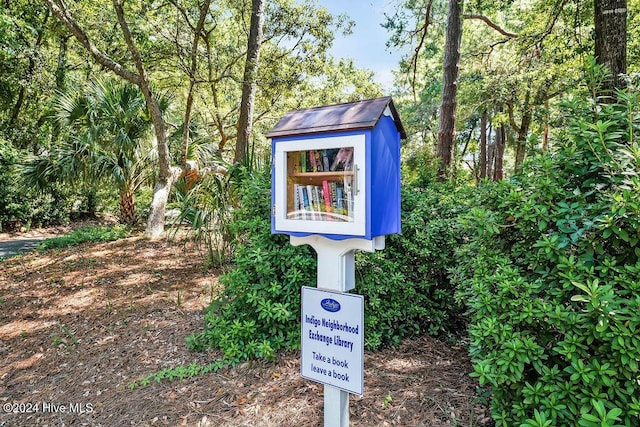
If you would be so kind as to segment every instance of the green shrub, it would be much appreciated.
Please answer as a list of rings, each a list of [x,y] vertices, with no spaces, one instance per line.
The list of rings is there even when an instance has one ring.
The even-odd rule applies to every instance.
[[[11,230],[16,230],[22,227],[30,228],[34,226],[40,226],[65,223],[69,221],[72,204],[72,199],[69,191],[59,185],[53,185],[43,192],[35,191],[24,184],[18,168],[19,161],[25,154],[16,149],[7,142],[0,138],[0,231]]]
[[[513,181],[481,187],[477,193],[480,204],[461,220],[471,240],[457,252],[460,264],[451,270],[459,300],[467,305],[470,317],[470,351],[474,366],[474,375],[492,391],[492,415],[498,426],[638,426],[640,422],[640,148],[638,141],[640,106],[636,93],[620,94],[618,104],[595,104],[576,98],[565,105],[570,121],[561,134],[552,153],[534,158]]]
[[[356,292],[365,295],[366,346],[373,349],[383,344],[397,344],[401,338],[427,332],[431,335],[457,334],[466,326],[454,297],[454,289],[449,280],[447,270],[455,265],[454,250],[461,242],[456,225],[457,216],[468,209],[467,195],[471,189],[467,187],[455,188],[451,185],[429,181],[405,185],[402,190],[402,234],[386,237],[386,250],[373,253],[358,252],[356,257],[357,285]]]
[[[279,349],[298,349],[300,342],[300,287],[316,285],[316,254],[309,246],[293,247],[286,235],[270,235],[270,183],[268,174],[247,179],[240,187],[240,207],[234,211],[230,229],[237,237],[234,268],[220,278],[224,288],[222,297],[211,304],[206,313],[204,332],[190,336],[189,345],[196,350],[211,347],[220,349],[231,364],[250,357],[272,358]],[[432,188],[427,189],[411,186],[403,190],[403,235],[388,237],[385,251],[374,253],[358,253],[356,257],[356,293],[365,295],[365,347],[375,349],[385,344],[395,344],[403,337],[428,332],[434,334],[451,331],[459,324],[453,289],[449,283],[446,268],[454,263],[453,251],[460,242],[456,235],[454,220],[459,211],[466,209],[461,192],[455,193],[451,187],[432,184]]]
[[[212,173],[205,176],[191,187],[188,184],[186,179],[179,180],[174,187],[173,196],[175,201],[170,205],[179,210],[179,215],[173,221],[173,231],[174,235],[180,228],[175,225],[183,224],[189,227],[188,233],[198,244],[202,244],[207,252],[207,265],[214,267],[220,267],[227,263],[233,247],[227,227],[230,221],[233,208],[233,195],[235,168],[225,175]]]
[[[224,287],[223,294],[220,299],[212,302],[205,316],[205,330],[189,338],[188,343],[191,348],[200,349],[211,347],[218,348],[223,352],[223,360],[232,363],[256,357],[273,360],[277,351],[284,348],[290,349],[299,347],[300,287],[304,285],[309,286],[315,284],[316,262],[311,249],[307,247],[293,247],[288,242],[288,235],[271,235],[270,222],[270,187],[268,174],[258,174],[243,181],[239,189],[240,207],[233,212],[233,221],[228,227],[237,238],[234,268],[219,279]]]
[[[37,249],[41,251],[56,248],[63,248],[76,245],[87,242],[107,242],[117,240],[126,237],[130,231],[129,227],[120,224],[112,226],[88,226],[79,228],[66,235],[52,238],[46,239],[39,244]]]

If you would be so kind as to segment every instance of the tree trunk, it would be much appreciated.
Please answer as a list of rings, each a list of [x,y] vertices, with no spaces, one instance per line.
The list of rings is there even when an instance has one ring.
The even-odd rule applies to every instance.
[[[214,76],[214,64],[215,60],[212,53],[211,42],[209,35],[204,38],[207,60],[208,80],[211,93],[211,97],[214,106],[213,117],[213,122],[220,136],[220,140],[218,144],[218,150],[221,156],[227,144],[229,137],[226,132],[224,124],[225,124],[224,118],[221,113],[221,105],[219,100],[217,84],[217,80]]]
[[[495,165],[493,173],[493,181],[501,181],[503,178],[503,164],[504,154],[506,143],[506,129],[502,123],[500,126],[496,128],[495,156]]]
[[[134,196],[132,190],[123,190],[120,194],[120,221],[125,224],[134,224],[136,220],[136,210]]]
[[[68,42],[70,36],[64,34],[59,37],[60,46],[59,49],[57,65],[55,74],[56,88],[61,91],[65,90],[66,84],[67,58]]]
[[[531,96],[530,90],[527,90],[524,103],[522,109],[522,116],[520,126],[516,123],[514,115],[514,109],[512,104],[508,104],[508,113],[510,125],[517,134],[514,173],[518,173],[520,171],[526,155],[526,142],[532,119],[532,108],[530,100]]]
[[[482,114],[481,118],[480,133],[480,173],[479,175],[480,179],[485,179],[487,176],[487,113],[486,108]]]
[[[495,149],[496,133],[491,123],[489,123],[489,128],[487,134],[488,138],[487,139],[487,163],[486,176],[489,180],[493,178],[493,168],[495,156]],[[493,142],[490,142],[492,133],[494,135]]]
[[[35,69],[36,61],[36,56],[40,50],[40,47],[43,43],[46,24],[50,15],[49,10],[46,11],[41,28],[37,29],[37,38],[31,52],[29,54],[29,63],[24,78],[25,82],[31,79]],[[14,105],[8,127],[11,127],[15,125],[25,100],[26,92],[26,83],[20,85],[20,88],[16,102]]]
[[[181,168],[172,169],[165,124],[159,103],[152,91],[148,75],[125,19],[124,14],[120,0],[112,0],[121,29],[129,51],[131,55],[139,76],[137,84],[143,93],[147,105],[149,109],[157,141],[158,163],[159,168],[158,181],[155,186],[153,197],[145,234],[147,238],[154,239],[159,238],[164,231],[166,205],[168,201],[169,194],[177,173],[181,174]]]
[[[527,138],[529,130],[531,124],[532,114],[532,108],[526,104],[526,108],[523,114],[522,121],[517,134],[516,151],[516,155],[514,169],[514,173],[518,173],[521,169],[526,156],[526,148]]]
[[[234,163],[243,163],[246,157],[247,151],[251,135],[257,75],[258,71],[260,47],[262,40],[262,33],[264,10],[264,0],[252,0],[252,11],[246,61],[244,72],[241,103],[235,154],[234,159]]]
[[[166,207],[171,189],[171,188],[176,178],[180,176],[182,172],[182,168],[173,168],[171,174],[167,177],[160,177],[156,183],[154,189],[152,201],[145,231],[145,236],[150,239],[157,239],[162,236],[164,231]]]
[[[531,110],[525,112],[521,126],[521,131],[517,133],[516,150],[514,168],[514,173],[518,173],[522,169],[522,165],[525,159],[526,155],[526,150],[527,136],[530,125],[531,115]]]
[[[196,82],[198,43],[202,34],[208,10],[210,6],[211,0],[207,0],[202,3],[199,13],[199,19],[195,29],[190,55],[191,62],[189,72],[189,89],[185,109],[184,129],[182,150],[181,155],[181,162],[182,168],[186,171],[188,168],[187,164],[190,139],[190,126],[192,110],[194,99],[194,91]]]
[[[549,144],[549,103],[548,99],[545,99],[544,104],[545,109],[543,129],[542,150],[543,154],[547,152]]]
[[[112,0],[119,24],[137,71],[137,74],[131,71],[105,54],[93,44],[84,31],[73,18],[69,10],[63,2],[58,3],[53,0],[45,0],[47,7],[68,29],[74,36],[87,50],[99,64],[110,70],[122,78],[138,86],[142,91],[151,115],[157,145],[158,157],[158,180],[154,189],[153,199],[145,233],[148,238],[159,238],[164,231],[165,211],[170,191],[177,174],[181,174],[181,168],[172,168],[165,125],[158,101],[152,91],[150,83],[140,55],[125,19],[122,6],[119,0]]]
[[[446,181],[453,158],[455,135],[455,115],[461,39],[462,33],[462,15],[464,0],[449,0],[449,8],[446,35],[443,70],[443,81],[442,96],[440,108],[440,121],[436,153],[439,161],[438,176],[438,181]]]
[[[626,73],[626,50],[627,28],[627,0],[594,0],[595,22],[595,49],[596,63],[606,66],[612,75],[610,79],[606,79],[603,83],[600,89],[600,94],[606,96],[612,96],[615,88],[625,88],[625,82],[621,75]]]

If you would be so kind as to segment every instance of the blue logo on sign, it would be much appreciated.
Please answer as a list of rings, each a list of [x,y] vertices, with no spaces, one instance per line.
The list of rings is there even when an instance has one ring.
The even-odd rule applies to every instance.
[[[334,313],[339,311],[341,307],[340,303],[337,301],[333,299],[329,298],[326,298],[321,301],[321,305],[324,310]]]

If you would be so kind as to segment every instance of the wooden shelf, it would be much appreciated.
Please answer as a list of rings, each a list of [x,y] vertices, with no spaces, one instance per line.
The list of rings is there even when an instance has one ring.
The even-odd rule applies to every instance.
[[[323,178],[347,176],[353,176],[353,171],[330,171],[328,172],[296,172],[290,175],[294,177],[313,178]]]

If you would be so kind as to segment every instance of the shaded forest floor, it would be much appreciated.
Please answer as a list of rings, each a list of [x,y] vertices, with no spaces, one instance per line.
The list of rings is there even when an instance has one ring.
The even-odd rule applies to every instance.
[[[205,365],[215,359],[216,353],[194,353],[185,347],[185,338],[203,327],[203,310],[219,290],[216,273],[205,270],[203,256],[190,241],[149,241],[134,237],[104,244],[85,244],[67,249],[27,254],[0,262],[0,426],[293,426],[322,426],[323,387],[299,376],[299,354],[282,354],[275,363],[254,362],[180,381],[152,383],[147,386],[130,389],[130,383],[159,370],[197,362]],[[365,393],[363,397],[350,396],[351,426],[481,426],[490,424],[486,408],[476,403],[476,382],[467,375],[472,370],[465,351],[428,337],[404,340],[400,346],[365,355]]]

